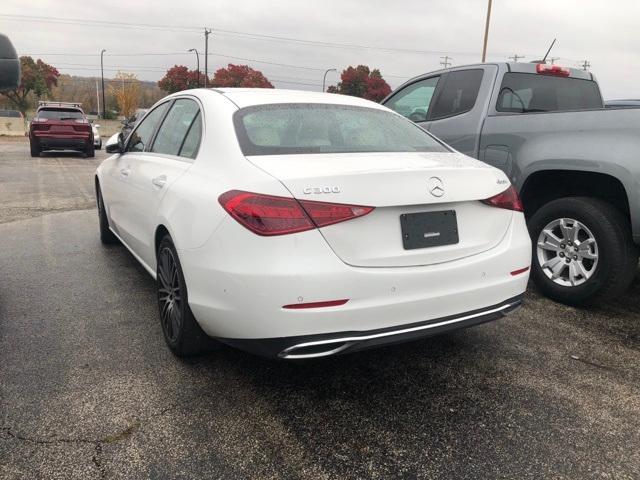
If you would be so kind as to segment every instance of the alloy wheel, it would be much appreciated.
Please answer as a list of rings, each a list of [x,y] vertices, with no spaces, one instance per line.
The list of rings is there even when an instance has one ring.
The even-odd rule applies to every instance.
[[[164,247],[160,252],[158,258],[158,298],[160,310],[161,323],[167,339],[172,343],[177,342],[182,326],[182,299],[179,270],[173,253],[170,248]]]
[[[537,243],[537,259],[544,274],[555,283],[559,285],[571,287],[583,284],[593,276],[597,268],[599,255],[597,241],[592,232],[582,223],[577,220],[569,218],[559,218],[548,223],[540,232]]]

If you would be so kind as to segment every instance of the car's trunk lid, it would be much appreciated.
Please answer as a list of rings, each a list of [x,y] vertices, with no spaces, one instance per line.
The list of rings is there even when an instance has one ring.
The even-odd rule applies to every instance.
[[[363,217],[321,228],[321,233],[334,251],[345,263],[356,266],[377,267],[426,265],[454,260],[483,252],[500,242],[507,230],[513,215],[511,211],[488,206],[480,202],[505,190],[510,185],[504,174],[498,170],[458,153],[408,153],[309,154],[305,155],[272,155],[247,157],[253,164],[280,180],[296,199],[376,207],[374,211]],[[455,242],[450,237],[447,244],[440,244],[454,229],[458,238]],[[426,216],[412,216],[426,212],[442,212]],[[411,243],[407,245],[405,235],[411,235]],[[410,223],[417,218],[418,224]]]

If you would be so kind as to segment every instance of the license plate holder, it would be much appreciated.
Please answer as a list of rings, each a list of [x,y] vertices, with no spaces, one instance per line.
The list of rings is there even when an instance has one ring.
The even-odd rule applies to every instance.
[[[423,212],[408,214],[402,214],[400,217],[403,245],[405,250],[424,248],[455,244],[459,243],[459,239],[456,214],[455,210],[444,210],[446,211]]]

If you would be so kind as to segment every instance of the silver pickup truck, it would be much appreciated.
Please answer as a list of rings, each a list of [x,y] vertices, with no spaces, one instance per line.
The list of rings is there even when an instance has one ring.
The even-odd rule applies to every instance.
[[[382,103],[415,122],[459,151],[502,169],[520,192],[533,242],[532,277],[540,290],[553,299],[572,305],[583,305],[614,297],[624,292],[632,281],[637,270],[640,233],[640,109],[605,109],[597,82],[591,73],[552,65],[519,63],[497,63],[472,65],[437,71],[411,79],[393,92]]]

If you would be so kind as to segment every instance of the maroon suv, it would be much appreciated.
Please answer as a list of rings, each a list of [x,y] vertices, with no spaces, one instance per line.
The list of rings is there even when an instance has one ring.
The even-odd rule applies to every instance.
[[[79,104],[59,102],[40,102],[36,115],[31,122],[29,135],[30,139],[31,157],[37,157],[44,150],[74,150],[85,153],[87,157],[95,157],[93,132],[90,124]]]

